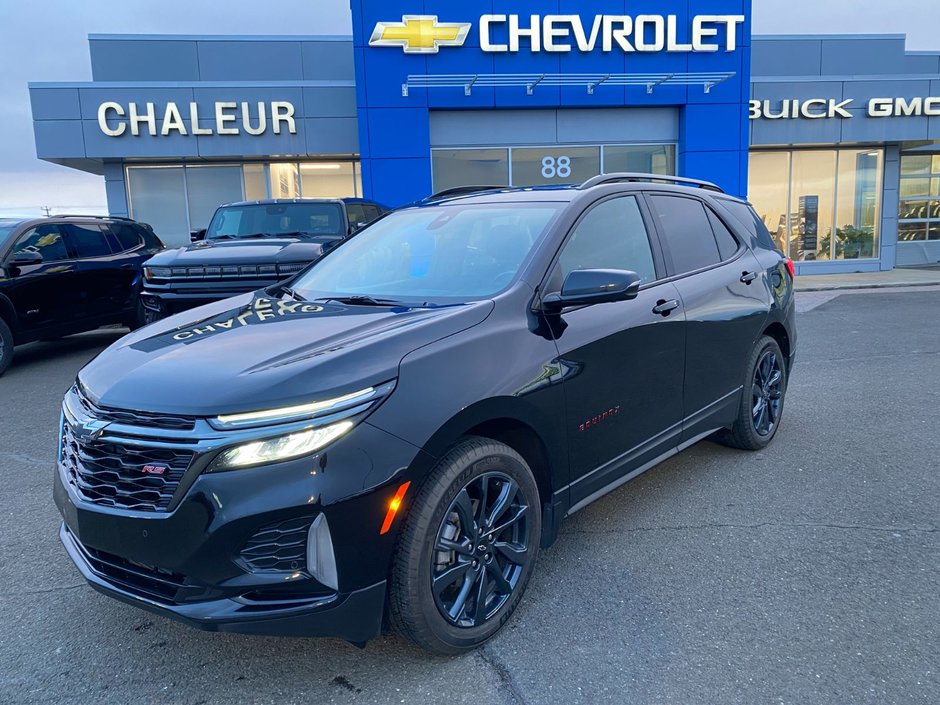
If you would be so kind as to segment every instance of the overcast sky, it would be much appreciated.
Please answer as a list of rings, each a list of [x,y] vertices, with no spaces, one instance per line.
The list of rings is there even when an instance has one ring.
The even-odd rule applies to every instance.
[[[64,208],[95,207],[105,210],[104,179],[36,159],[27,87],[28,81],[85,81],[91,78],[87,39],[89,33],[261,34],[350,34],[349,0],[281,0],[264,4],[253,0],[159,0],[0,0],[0,27],[4,30],[0,47],[0,212],[36,213],[42,205]],[[940,0],[753,0],[754,32],[760,34],[829,33],[907,33],[909,50],[940,50]]]

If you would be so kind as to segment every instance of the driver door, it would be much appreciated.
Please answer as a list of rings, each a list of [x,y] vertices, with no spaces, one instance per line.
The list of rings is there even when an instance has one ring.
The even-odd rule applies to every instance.
[[[70,325],[83,314],[79,306],[80,299],[73,290],[76,263],[67,247],[60,225],[49,223],[32,227],[19,237],[8,255],[4,266],[8,273],[9,281],[6,292],[15,310],[21,330],[25,333],[37,332],[61,325]],[[11,260],[19,252],[25,251],[38,252],[43,258],[42,263],[31,265],[12,265]]]
[[[564,383],[571,483],[570,502],[574,509],[607,491],[628,473],[677,445],[681,430],[686,330],[675,285],[659,281],[664,275],[657,240],[651,240],[643,205],[632,195],[618,195],[595,204],[582,215],[564,244],[546,292],[558,290],[569,272],[579,269],[617,269],[635,271],[643,281],[638,297],[632,300],[565,310],[554,328],[560,359],[573,371]]]

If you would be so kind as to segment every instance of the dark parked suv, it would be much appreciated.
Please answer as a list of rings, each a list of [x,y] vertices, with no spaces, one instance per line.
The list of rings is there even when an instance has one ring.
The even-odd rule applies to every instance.
[[[0,220],[0,375],[12,361],[14,346],[40,339],[55,338],[112,324],[123,324],[133,328],[140,324],[141,312],[137,309],[143,262],[165,247],[149,226],[120,217],[57,216],[46,218]]]
[[[796,346],[792,270],[749,205],[702,181],[613,173],[573,188],[457,190],[391,213],[331,251],[303,274],[262,291],[213,304],[143,329],[119,341],[83,369],[65,399],[54,498],[63,516],[62,542],[85,578],[104,594],[205,629],[283,635],[336,635],[360,644],[380,633],[385,619],[405,637],[434,652],[455,653],[477,646],[497,632],[519,603],[541,550],[553,543],[563,518],[709,435],[735,448],[762,449],[778,431]]]
[[[361,199],[281,199],[224,204],[217,209],[207,229],[194,232],[192,245],[163,252],[145,264],[145,286],[141,297],[148,322],[213,301],[262,288],[293,276],[349,235],[386,212],[379,204]]]

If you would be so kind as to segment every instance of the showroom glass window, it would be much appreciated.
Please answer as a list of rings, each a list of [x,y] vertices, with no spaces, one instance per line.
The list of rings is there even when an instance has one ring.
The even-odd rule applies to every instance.
[[[628,171],[670,175],[676,174],[676,147],[672,144],[649,144],[609,145],[560,145],[516,147],[454,148],[432,150],[432,167],[433,189],[437,192],[456,187],[485,185],[542,186],[578,184],[599,174]]]
[[[899,209],[898,242],[922,242],[930,240],[940,240],[940,154],[920,154],[912,151],[902,153],[900,162]]]
[[[882,180],[884,155],[881,149],[808,149],[796,150],[753,151],[750,155],[749,198],[780,249],[794,260],[804,261],[878,258],[879,254]]]
[[[131,217],[152,226],[156,234],[170,247],[190,243],[190,231],[206,228],[216,208],[224,203],[272,198],[336,198],[362,196],[361,177],[358,161],[311,161],[204,165],[171,165],[127,166],[126,179]]]

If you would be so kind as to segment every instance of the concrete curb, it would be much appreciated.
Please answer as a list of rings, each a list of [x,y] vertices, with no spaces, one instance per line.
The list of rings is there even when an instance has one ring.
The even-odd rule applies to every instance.
[[[815,286],[795,286],[795,293],[801,293],[844,290],[872,289],[895,288],[932,287],[940,286],[940,280],[932,282],[898,282],[846,284]]]

